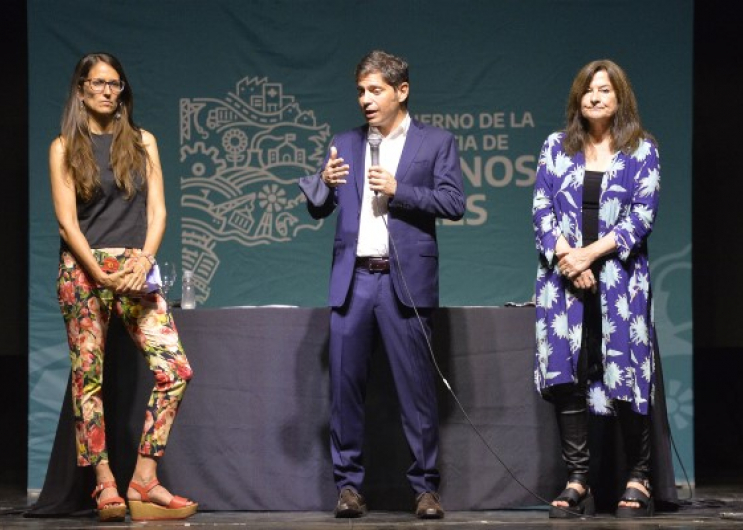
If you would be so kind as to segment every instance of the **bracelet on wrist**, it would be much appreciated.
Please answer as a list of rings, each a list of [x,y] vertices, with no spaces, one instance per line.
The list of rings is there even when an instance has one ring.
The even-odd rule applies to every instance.
[[[146,257],[148,256],[140,255],[136,257],[135,265],[142,267],[142,272],[146,275],[154,267],[154,263]]]
[[[139,257],[143,257],[145,258],[149,261],[151,266],[153,266],[156,264],[156,260],[154,256],[151,254],[146,252],[142,252]]]

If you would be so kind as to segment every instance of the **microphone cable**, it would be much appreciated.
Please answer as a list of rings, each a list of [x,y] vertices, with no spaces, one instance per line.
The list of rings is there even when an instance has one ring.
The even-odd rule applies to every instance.
[[[395,262],[400,273],[400,277],[405,291],[425,339],[430,358],[437,373],[469,425],[490,453],[501,465],[506,472],[522,489],[545,505],[570,514],[571,518],[577,518],[584,517],[588,518],[597,517],[596,515],[577,514],[569,510],[568,507],[552,505],[552,501],[547,500],[532,490],[521,481],[504,461],[473,422],[440,368],[434,353],[433,348],[406,281],[403,269],[400,263],[398,249],[386,219],[383,214],[382,217],[392,248]],[[669,427],[669,437],[676,457],[682,469],[689,492],[688,500],[692,500],[693,492],[689,478]]]
[[[684,464],[677,447],[669,424],[668,428],[669,434],[669,438],[671,442],[676,458],[682,470],[686,484],[689,490],[689,494],[685,501],[691,503],[693,498],[693,489]]]
[[[498,454],[472,420],[441,370],[433,351],[432,345],[409,288],[400,262],[397,247],[384,214],[381,217],[385,225],[392,248],[395,262],[400,273],[400,277],[405,291],[425,339],[426,344],[430,358],[439,377],[444,384],[469,425],[488,450],[513,480],[525,491],[537,499],[543,504],[570,514],[573,517],[595,517],[594,515],[576,514],[568,509],[571,507],[556,506],[532,490],[521,481]]]

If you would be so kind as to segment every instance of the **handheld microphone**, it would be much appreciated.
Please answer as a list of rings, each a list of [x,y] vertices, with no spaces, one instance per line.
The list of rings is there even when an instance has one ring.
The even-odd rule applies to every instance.
[[[379,166],[379,147],[381,143],[383,138],[380,133],[375,131],[371,131],[368,135],[367,139],[369,144],[370,149],[371,161],[371,166]],[[375,195],[378,195],[378,191],[374,190]]]
[[[381,134],[375,131],[371,131],[368,136],[368,142],[370,147],[371,161],[371,166],[379,166],[379,147],[381,143],[383,138]]]

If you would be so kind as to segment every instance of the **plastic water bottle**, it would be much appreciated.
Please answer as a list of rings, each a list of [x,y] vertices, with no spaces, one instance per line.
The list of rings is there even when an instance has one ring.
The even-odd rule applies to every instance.
[[[182,284],[182,288],[181,309],[194,309],[196,305],[195,296],[195,288],[193,280],[193,271],[188,270],[184,270]]]

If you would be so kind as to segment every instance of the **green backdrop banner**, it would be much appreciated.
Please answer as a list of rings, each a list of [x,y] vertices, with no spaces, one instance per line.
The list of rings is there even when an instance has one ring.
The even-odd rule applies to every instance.
[[[135,94],[135,120],[157,136],[165,177],[169,224],[158,260],[170,259],[195,272],[198,304],[208,306],[284,304],[317,307],[325,304],[334,222],[311,220],[296,184],[298,177],[317,171],[332,135],[363,122],[355,98],[354,66],[365,53],[377,47],[405,57],[411,65],[411,113],[419,120],[450,129],[458,138],[468,200],[463,221],[440,223],[442,304],[447,305],[496,305],[533,297],[536,260],[530,216],[538,148],[549,133],[561,128],[569,86],[579,67],[596,58],[611,58],[624,67],[634,83],[644,124],[659,140],[663,171],[660,217],[651,244],[656,311],[668,393],[669,417],[682,460],[693,481],[693,434],[691,282],[691,217],[692,1],[420,0],[287,0],[255,1],[130,0],[126,2],[30,0],[28,5],[30,73],[30,340],[29,489],[41,488],[69,367],[66,340],[54,290],[59,242],[48,182],[48,146],[56,135],[68,81],[78,57],[93,51],[110,51],[122,61]]]

